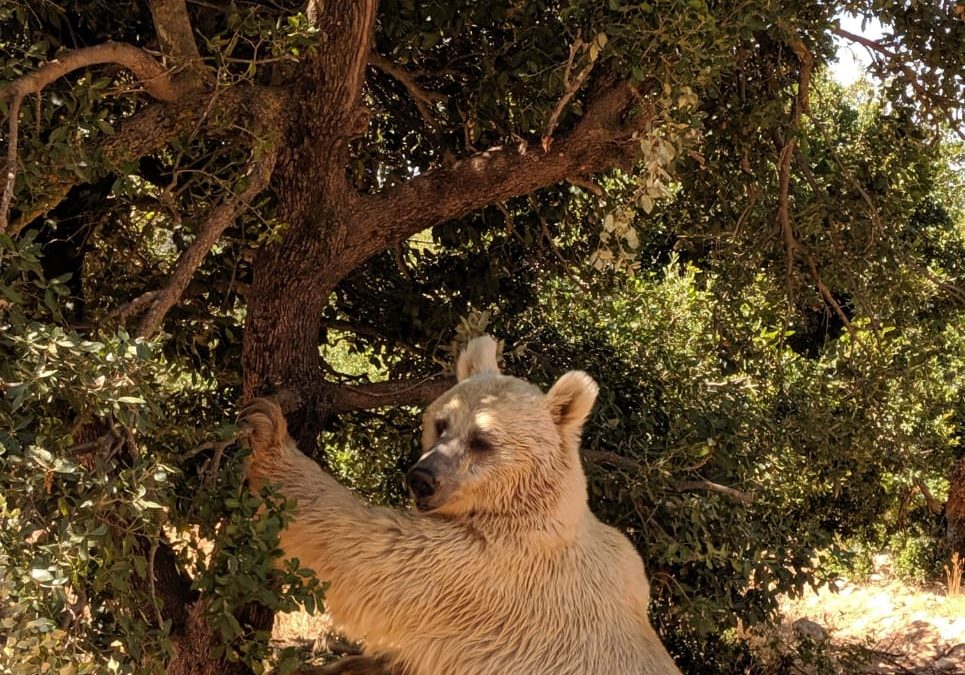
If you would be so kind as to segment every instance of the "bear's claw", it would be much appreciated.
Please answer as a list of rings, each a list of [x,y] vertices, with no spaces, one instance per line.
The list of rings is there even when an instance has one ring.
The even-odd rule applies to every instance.
[[[274,399],[263,397],[251,400],[242,409],[240,415],[240,422],[242,426],[248,428],[252,450],[258,452],[280,447],[287,435],[287,424],[281,408]]]

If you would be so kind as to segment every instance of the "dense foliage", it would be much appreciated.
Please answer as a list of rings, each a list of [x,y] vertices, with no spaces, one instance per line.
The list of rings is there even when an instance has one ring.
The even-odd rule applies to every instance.
[[[914,573],[930,579],[945,559],[941,520],[924,497],[944,499],[965,426],[965,156],[961,142],[965,21],[949,3],[599,2],[381,2],[363,91],[365,129],[346,143],[347,183],[364,198],[420,184],[427,221],[401,209],[390,214],[408,227],[324,285],[299,284],[309,267],[323,274],[352,251],[297,262],[298,232],[363,229],[369,221],[339,222],[364,200],[321,192],[304,218],[289,179],[319,137],[302,131],[331,107],[310,95],[324,78],[309,67],[335,49],[313,3],[184,3],[200,67],[157,28],[173,2],[10,1],[0,8],[0,78],[14,82],[53,59],[111,39],[163,53],[183,94],[180,101],[155,101],[133,72],[111,64],[74,70],[20,101],[0,96],[4,114],[18,121],[13,191],[5,190],[0,257],[0,672],[161,672],[198,625],[210,627],[210,655],[260,671],[274,658],[283,672],[297,664],[291,654],[271,655],[260,611],[323,607],[324,588],[304,569],[272,569],[278,533],[291,507],[269,493],[253,497],[242,484],[244,453],[234,421],[244,396],[279,389],[292,399],[292,425],[320,438],[318,458],[374,502],[403,504],[402,476],[416,449],[419,397],[406,393],[447,367],[465,338],[486,329],[505,341],[505,369],[546,386],[568,367],[590,371],[602,388],[584,443],[594,511],[632,536],[649,566],[657,625],[686,672],[730,672],[745,667],[730,629],[772,618],[778,597],[835,575],[861,550],[891,545]],[[521,148],[519,156],[585,152],[581,134],[599,99],[624,80],[633,88],[612,159],[529,186],[522,170],[506,188],[490,175],[467,179],[454,161],[497,146]],[[264,269],[294,284],[276,307],[321,307],[303,340],[319,371],[261,370],[251,308],[260,302]],[[842,12],[876,16],[886,31],[870,48],[878,80],[843,91],[825,76]],[[183,256],[204,241],[221,208],[232,212],[191,269]],[[399,380],[375,405],[354,395]],[[329,184],[305,168],[300,191]],[[169,290],[172,306],[156,311]],[[318,250],[337,250],[336,236]]]

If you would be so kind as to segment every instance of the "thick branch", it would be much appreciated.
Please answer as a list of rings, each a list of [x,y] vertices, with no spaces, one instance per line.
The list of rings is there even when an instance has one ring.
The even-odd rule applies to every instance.
[[[149,53],[130,44],[109,42],[103,44],[71,51],[45,64],[37,70],[14,81],[0,88],[0,100],[10,100],[37,93],[56,80],[76,70],[89,66],[110,63],[119,65],[133,72],[150,95],[162,101],[171,102],[177,99],[179,92],[170,79],[169,72]]]
[[[368,56],[370,64],[399,82],[408,92],[412,98],[420,114],[428,125],[436,128],[437,122],[429,109],[437,104],[446,101],[447,97],[436,92],[427,91],[416,82],[415,75],[394,63],[390,59],[374,51]]]
[[[373,254],[423,229],[467,214],[477,209],[563,181],[573,176],[589,175],[632,162],[638,148],[630,139],[635,125],[625,123],[624,117],[633,99],[630,88],[620,83],[604,90],[589,107],[582,121],[566,136],[556,141],[550,153],[524,145],[492,148],[452,164],[428,171],[402,184],[361,200],[356,212],[359,221],[372,224],[372,228],[358,228],[349,244],[351,253],[346,262],[353,267]]]
[[[271,149],[252,162],[247,174],[248,186],[231,199],[212,209],[193,243],[182,253],[166,286],[159,291],[150,291],[151,300],[150,305],[139,325],[137,335],[148,338],[156,332],[168,311],[178,302],[204,258],[223,233],[250,204],[255,197],[267,188],[277,157],[276,151]],[[136,298],[130,305],[139,303]]]
[[[357,410],[404,405],[424,405],[436,399],[456,383],[455,378],[451,375],[440,374],[424,378],[380,382],[355,385],[342,384],[333,386],[329,399],[323,403],[328,414]]]
[[[196,84],[200,83],[200,74],[201,60],[184,0],[150,0],[150,6],[155,30],[164,55],[172,57],[192,75]]]

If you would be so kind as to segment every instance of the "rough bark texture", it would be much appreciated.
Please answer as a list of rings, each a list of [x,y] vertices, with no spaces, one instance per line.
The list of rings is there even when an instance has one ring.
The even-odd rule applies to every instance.
[[[243,352],[246,396],[250,397],[285,387],[311,394],[311,385],[320,378],[321,366],[317,345],[322,310],[341,275],[338,264],[353,220],[355,200],[345,175],[349,141],[363,131],[366,114],[359,104],[377,4],[373,0],[356,3],[323,3],[312,12],[321,32],[319,53],[307,63],[295,101],[318,103],[293,107],[288,131],[275,174],[274,187],[279,198],[279,219],[290,224],[278,243],[261,249],[255,259]],[[310,451],[315,447],[319,426],[304,415],[295,415],[291,423],[297,439]]]

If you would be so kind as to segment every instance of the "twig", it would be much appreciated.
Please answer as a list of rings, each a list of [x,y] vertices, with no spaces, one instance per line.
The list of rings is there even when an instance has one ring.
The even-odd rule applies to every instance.
[[[840,28],[831,28],[832,33],[843,38],[862,45],[871,52],[875,52],[887,58],[894,68],[900,71],[914,91],[927,112],[931,113],[935,103],[939,103],[950,126],[960,137],[965,138],[965,134],[959,127],[949,112],[945,110],[945,106],[955,106],[958,102],[930,92],[919,80],[913,68],[906,63],[898,53],[889,49],[878,42],[850,32]]]
[[[398,81],[410,94],[420,114],[428,125],[435,128],[438,124],[429,109],[437,104],[446,102],[448,98],[442,94],[425,90],[415,80],[416,76],[377,52],[373,51],[369,56],[368,63]]]
[[[819,272],[813,255],[807,254],[805,257],[810,275],[824,301],[837,315],[851,335],[857,340],[857,335],[855,330],[849,319],[840,304],[834,297],[829,288],[824,284]]]
[[[542,214],[534,199],[530,196],[529,200],[532,209],[540,222],[542,235],[553,253],[562,266],[564,271],[573,283],[579,288],[584,290],[588,290],[587,284],[583,281],[573,269],[571,262],[567,260],[554,239],[547,220]]]
[[[603,198],[605,195],[605,190],[599,185],[588,179],[580,177],[571,177],[566,180],[573,185],[581,188],[599,198]]]
[[[703,490],[712,492],[730,497],[747,504],[752,504],[756,498],[753,495],[742,491],[707,480],[701,480],[697,481],[680,481],[676,483],[676,489],[681,492]]]
[[[151,290],[140,295],[111,312],[111,316],[118,319],[123,322],[131,316],[138,314],[146,308],[161,292],[160,290]]]
[[[595,464],[608,464],[615,467],[633,471],[639,471],[640,467],[639,463],[635,460],[631,458],[623,456],[611,451],[601,450],[584,450],[582,454],[586,459]]]
[[[746,504],[754,503],[755,497],[751,494],[707,480],[699,480],[697,481],[679,481],[674,484],[676,490],[680,492],[704,490],[731,497]],[[584,450],[583,455],[586,459],[595,464],[606,464],[630,471],[640,471],[640,465],[636,460],[623,456],[611,451],[601,450]]]
[[[8,224],[8,213],[15,185],[17,164],[17,153],[19,126],[19,113],[22,97],[18,96],[12,100],[9,109],[8,132],[8,143],[6,165],[6,178],[3,191],[2,199],[0,199],[0,232],[6,232]]]
[[[155,539],[151,544],[148,561],[148,577],[151,594],[151,599],[158,623],[159,628],[164,627],[164,619],[159,605],[157,600],[155,562],[156,553],[159,546],[159,539]]]
[[[933,284],[941,290],[945,291],[959,305],[965,307],[965,291],[954,284],[949,283],[942,280],[932,273],[927,268],[907,254],[902,254],[901,257],[904,262],[914,268]]]
[[[215,450],[215,453],[223,453],[224,449],[233,444],[243,437],[244,433],[239,432],[225,439],[218,441],[209,441],[201,444],[186,453],[180,458],[180,462],[183,463],[203,452],[209,450]]]
[[[552,135],[565,108],[586,80],[593,68],[595,62],[592,58],[577,75],[572,81],[570,77],[575,58],[584,45],[582,39],[578,38],[570,47],[569,56],[565,68],[563,78],[564,91],[563,95],[557,103],[550,117],[541,141],[544,152],[548,151],[552,143]]]

